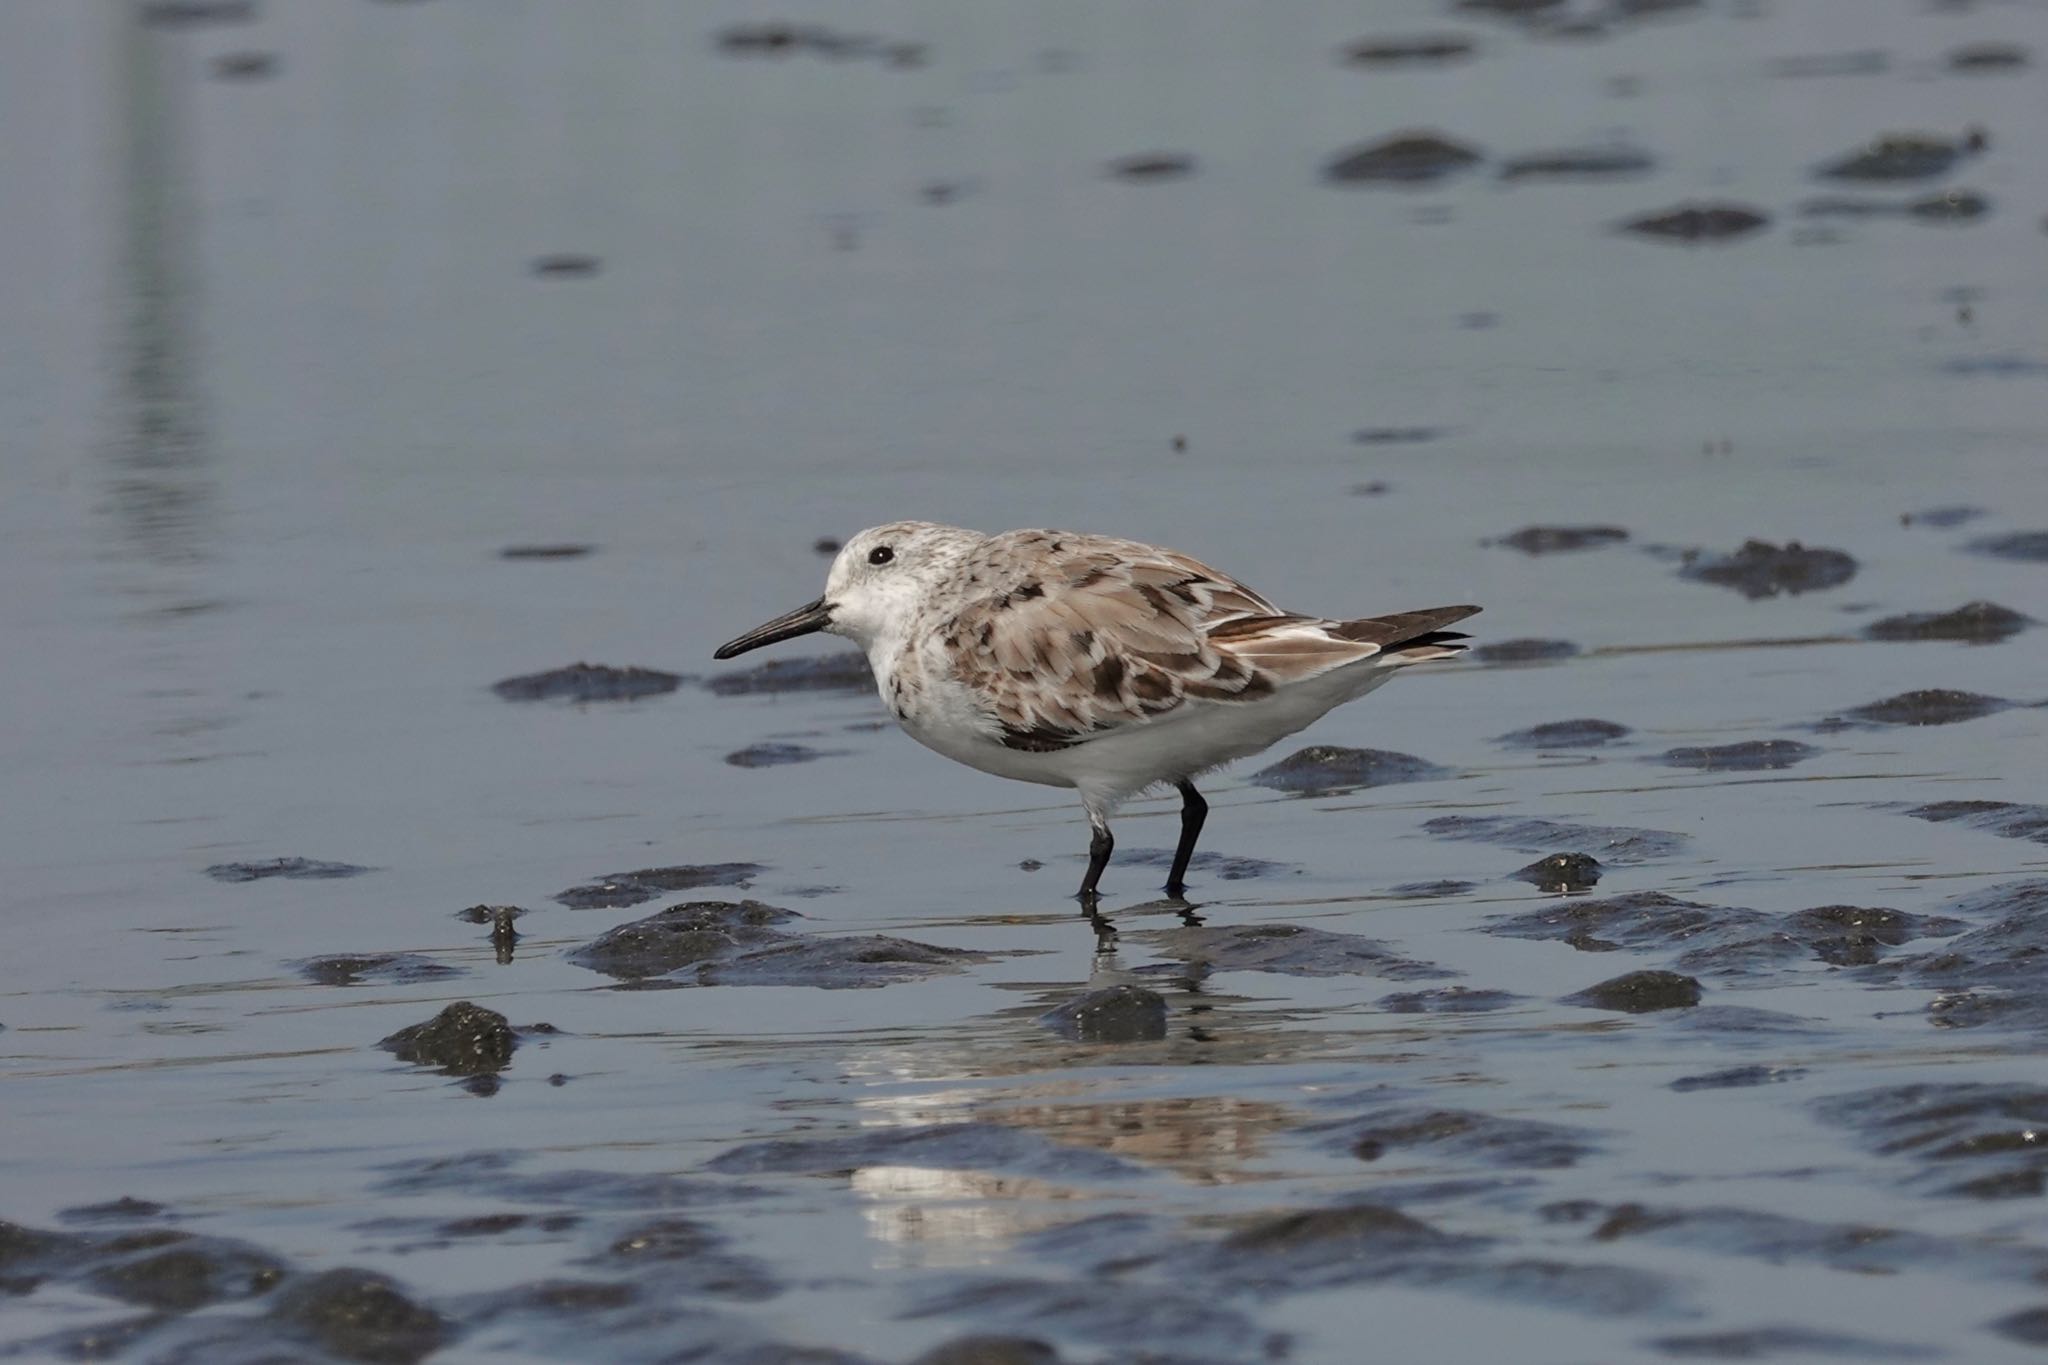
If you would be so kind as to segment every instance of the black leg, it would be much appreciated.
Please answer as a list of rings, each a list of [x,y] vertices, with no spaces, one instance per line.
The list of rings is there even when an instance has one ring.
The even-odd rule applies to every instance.
[[[1167,895],[1177,898],[1182,897],[1185,891],[1184,877],[1208,812],[1208,805],[1189,780],[1176,782],[1176,787],[1183,797],[1182,830],[1165,888]]]
[[[1078,895],[1082,901],[1091,903],[1097,899],[1097,883],[1109,860],[1114,846],[1114,841],[1106,822],[1094,825],[1089,850],[1089,864]]]

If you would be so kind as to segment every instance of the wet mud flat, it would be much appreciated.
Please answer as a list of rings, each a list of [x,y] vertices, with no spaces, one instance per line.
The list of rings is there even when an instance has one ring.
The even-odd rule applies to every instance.
[[[455,0],[186,1],[0,14],[35,144],[0,343],[9,496],[0,499],[0,762],[20,800],[0,829],[0,1359],[415,1361],[506,1358],[770,1365],[1179,1365],[1397,1360],[2026,1360],[2048,1340],[2048,797],[2041,788],[2048,560],[2039,15],[2019,6],[1427,3],[1350,16],[1205,3],[1167,18],[1003,5],[942,16],[541,9],[491,31]],[[818,588],[827,557],[859,526],[905,515],[1107,531],[1171,543],[1306,609],[1368,612],[1481,601],[1474,647],[1203,783],[1214,808],[1186,902],[1160,896],[1177,804],[1134,802],[1093,914],[1070,901],[1087,835],[1070,800],[954,767],[896,734],[862,659],[830,645],[717,666],[709,647]]]

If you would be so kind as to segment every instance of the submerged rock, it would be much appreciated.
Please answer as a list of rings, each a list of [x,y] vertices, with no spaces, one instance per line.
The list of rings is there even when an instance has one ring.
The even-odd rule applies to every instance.
[[[1682,747],[1666,751],[1659,760],[1663,765],[1707,771],[1758,771],[1783,769],[1808,759],[1821,751],[1812,746],[1788,739],[1771,739],[1741,742],[1718,746]]]
[[[1865,181],[1894,181],[1930,178],[1948,173],[1964,154],[1964,147],[1945,138],[1921,134],[1885,134],[1855,151],[1817,168],[1815,174],[1823,178]]]
[[[1934,823],[1956,823],[1994,835],[2048,844],[2048,806],[1991,800],[1952,800],[1916,806],[1904,811],[1909,816]]]
[[[1493,742],[1521,748],[1571,748],[1596,747],[1625,738],[1633,732],[1628,727],[1609,721],[1593,718],[1579,718],[1547,723],[1497,736]]]
[[[447,1007],[432,1020],[404,1028],[383,1039],[378,1045],[407,1063],[438,1068],[444,1075],[473,1077],[498,1073],[509,1066],[519,1039],[504,1015],[463,1000]]]
[[[1732,554],[1692,556],[1678,574],[1683,578],[1733,588],[1752,600],[1837,587],[1853,578],[1859,566],[1852,556],[1838,549],[1805,546],[1794,540],[1779,546],[1753,538]]]
[[[1984,508],[1968,505],[1944,505],[1902,514],[1901,525],[1922,525],[1939,529],[1952,528],[1980,518],[1987,514]]]
[[[1907,1183],[1936,1187],[1939,1193],[1987,1199],[2038,1198],[2048,1191],[2048,1088],[2026,1083],[1954,1082],[1885,1086],[1829,1097],[1814,1107],[1823,1120],[1858,1132],[1865,1147],[1885,1156],[1906,1156],[1917,1163]]]
[[[1807,1068],[1751,1064],[1683,1077],[1671,1082],[1668,1088],[1678,1093],[1739,1088],[1746,1088],[1795,1080],[1808,1074]]]
[[[1573,893],[1591,889],[1600,880],[1602,868],[1598,860],[1587,854],[1571,852],[1551,854],[1517,870],[1512,876],[1552,893]]]
[[[300,975],[313,984],[336,986],[355,986],[367,980],[388,984],[410,984],[446,978],[458,974],[459,970],[422,955],[409,953],[332,955],[307,959],[296,965]]]
[[[1371,68],[1445,65],[1465,60],[1475,54],[1477,46],[1472,39],[1462,34],[1442,33],[1406,37],[1359,40],[1342,49],[1341,58],[1346,64]]]
[[[342,1359],[390,1365],[410,1365],[431,1355],[455,1337],[455,1328],[438,1313],[408,1296],[395,1281],[372,1271],[341,1267],[292,1284],[271,1310],[272,1319],[303,1334],[320,1348]]]
[[[1469,657],[1481,664],[1491,665],[1548,662],[1574,657],[1581,652],[1579,646],[1570,641],[1534,638],[1517,638],[1480,645],[1471,649]]]
[[[1186,178],[1194,174],[1197,168],[1197,161],[1192,155],[1174,152],[1152,152],[1123,157],[1110,163],[1106,172],[1113,178],[1135,183],[1155,183]]]
[[[1864,637],[1874,640],[1892,642],[1919,641],[1956,641],[1978,644],[1997,643],[2035,623],[2033,619],[2021,613],[1988,601],[1976,600],[1945,613],[1910,613],[1880,619],[1863,629]]]
[[[791,765],[805,763],[840,752],[814,749],[800,744],[780,742],[761,742],[726,755],[724,761],[727,765],[749,769]]]
[[[1668,971],[1650,970],[1632,972],[1606,980],[1564,998],[1564,1002],[1599,1009],[1631,1013],[1644,1013],[1697,1006],[1701,999],[1701,985],[1695,978]]]
[[[1798,207],[1802,217],[1861,219],[1891,217],[1935,224],[1954,224],[1974,221],[1988,215],[1992,206],[1988,198],[1972,190],[1956,189],[1906,200],[1876,200],[1842,197],[1824,197],[1806,201]]]
[[[558,903],[572,909],[621,908],[643,903],[665,893],[713,887],[745,887],[767,868],[749,861],[700,865],[678,865],[605,875],[592,884],[569,888],[552,898]]]
[[[1629,534],[1625,528],[1608,525],[1532,525],[1488,543],[1518,550],[1533,556],[1551,553],[1596,548],[1628,540]]]
[[[1978,538],[1969,542],[1965,547],[1968,551],[1997,558],[2027,562],[2048,563],[2048,530],[2015,532]]]
[[[910,1365],[1061,1365],[1061,1357],[1053,1346],[1036,1338],[978,1334],[955,1339],[938,1345],[916,1357]]]
[[[594,277],[601,271],[602,261],[597,256],[580,253],[555,253],[534,258],[529,265],[530,272],[537,277],[559,279]]]
[[[1540,1121],[1505,1118],[1467,1110],[1398,1108],[1308,1127],[1303,1131],[1320,1136],[1325,1146],[1371,1162],[1389,1154],[1423,1148],[1430,1155],[1472,1160],[1494,1167],[1530,1169],[1560,1169],[1572,1166],[1595,1148],[1585,1131]]]
[[[2030,64],[2031,58],[2028,49],[2018,44],[2001,42],[1987,42],[1968,45],[1951,50],[1946,59],[1950,70],[1966,73],[2002,73],[2022,70]]]
[[[512,561],[551,561],[581,558],[594,553],[596,547],[588,544],[570,543],[523,544],[504,547],[499,552],[499,558]]]
[[[800,937],[708,962],[696,969],[696,981],[705,986],[801,986],[817,989],[877,988],[897,982],[959,972],[965,965],[990,961],[987,955],[884,935],[853,935],[826,937]]]
[[[1501,165],[1500,178],[1505,181],[1536,180],[1612,180],[1647,175],[1657,167],[1650,153],[1623,146],[1608,146],[1535,152],[1509,158]]]
[[[801,918],[794,912],[751,899],[743,902],[703,901],[670,907],[652,916],[618,926],[566,954],[570,962],[622,980],[654,977],[735,954],[749,948],[793,941],[793,936],[770,927]]]
[[[1364,185],[1387,184],[1406,186],[1434,184],[1473,167],[1484,158],[1477,150],[1430,132],[1404,132],[1375,143],[1364,144],[1339,153],[1326,164],[1323,178],[1337,185]]]
[[[271,1254],[242,1242],[177,1233],[173,1245],[154,1244],[149,1236],[110,1239],[97,1249],[117,1253],[93,1267],[86,1280],[91,1289],[121,1301],[163,1312],[187,1313],[216,1304],[261,1297],[284,1280],[289,1267]],[[134,1254],[119,1254],[125,1243],[140,1241],[144,1245]]]
[[[1168,1009],[1164,997],[1155,992],[1125,983],[1086,993],[1040,1016],[1039,1023],[1059,1035],[1083,1043],[1120,1043],[1162,1040],[1167,1034]]]
[[[705,683],[716,695],[725,696],[827,691],[872,691],[875,684],[865,656],[856,651],[830,655],[788,659],[771,659],[750,670],[715,675]]]
[[[1688,203],[1625,221],[1620,226],[1621,231],[1656,239],[1690,244],[1727,241],[1746,236],[1767,226],[1770,220],[1764,213],[1740,205],[1711,203]]]
[[[1672,948],[1731,931],[1749,935],[1770,921],[1754,910],[1717,906],[1679,899],[1660,892],[1646,891],[1600,899],[1548,903],[1537,909],[1495,918],[1482,926],[1482,932],[1509,938],[1559,941],[1581,951],[1602,952],[1622,949]]]
[[[492,690],[504,700],[518,702],[560,700],[581,703],[628,701],[673,692],[685,679],[680,675],[639,667],[620,668],[579,662],[560,669],[506,679],[493,685]]]
[[[1437,837],[1491,842],[1522,851],[1541,853],[1548,847],[1564,846],[1575,851],[1595,851],[1607,861],[1632,861],[1671,856],[1682,850],[1688,841],[1685,835],[1641,828],[1586,826],[1539,819],[1502,816],[1441,816],[1425,821],[1422,829]]]
[[[1454,975],[1438,966],[1403,956],[1376,941],[1360,936],[1287,924],[1256,924],[1229,926],[1191,926],[1156,932],[1155,939],[1161,956],[1202,964],[1216,971],[1260,971],[1299,976],[1369,975],[1401,980],[1439,978]]]
[[[344,863],[313,860],[300,857],[283,857],[264,861],[217,864],[204,869],[207,875],[217,881],[232,883],[248,882],[273,878],[299,879],[338,879],[361,875],[374,869]]]
[[[1189,864],[1189,870],[1205,873],[1225,881],[1246,880],[1271,875],[1290,870],[1288,865],[1247,856],[1205,851],[1194,854]],[[1116,855],[1118,862],[1135,866],[1170,867],[1174,851],[1161,848],[1139,848],[1126,851],[1119,848]]]
[[[1454,986],[1445,986],[1414,991],[1394,993],[1381,998],[1378,1006],[1389,1013],[1408,1014],[1454,1014],[1490,1012],[1508,1007],[1521,1001],[1523,997],[1505,991]]]
[[[1851,709],[1845,714],[1857,720],[1878,724],[1909,726],[1931,726],[1958,723],[2010,709],[2013,704],[2005,699],[1952,689],[1922,689],[1908,692]]]
[[[1250,782],[1270,789],[1311,794],[1324,794],[1449,776],[1451,771],[1410,754],[1313,744],[1250,776]]]

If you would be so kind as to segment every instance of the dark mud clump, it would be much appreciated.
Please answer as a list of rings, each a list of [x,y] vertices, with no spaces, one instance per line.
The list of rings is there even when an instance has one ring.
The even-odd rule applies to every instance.
[[[1564,1002],[1591,1008],[1631,1013],[1645,1013],[1698,1006],[1701,999],[1701,984],[1694,978],[1670,971],[1647,970],[1628,973],[1601,982],[1563,998]]]
[[[1842,550],[1818,547],[1812,549],[1792,540],[1782,546],[1751,539],[1731,555],[1692,555],[1679,572],[1681,577],[1735,589],[1751,600],[1822,590],[1839,586],[1854,577],[1858,567],[1854,558]]]
[[[860,935],[794,939],[704,964],[696,971],[696,981],[705,986],[802,986],[817,989],[864,989],[960,971],[966,965],[990,961],[986,955],[966,950],[941,947],[886,935]]]
[[[792,937],[770,927],[800,918],[795,912],[752,900],[737,903],[718,901],[697,902],[671,907],[646,918],[615,927],[588,944],[568,952],[569,961],[622,980],[655,977],[738,953],[745,949],[788,941]]]
[[[2048,530],[2015,532],[1978,538],[1969,542],[1965,548],[1972,552],[1997,558],[2034,563],[2048,563]]]
[[[668,908],[655,915],[617,927],[567,954],[569,961],[628,983],[652,983],[655,978],[677,976],[674,985],[794,985],[825,989],[868,988],[960,970],[964,964],[988,961],[985,955],[885,936],[806,937],[770,927],[801,918],[793,912],[752,900],[741,902],[696,902]]]
[[[1945,138],[1919,134],[1889,134],[1878,137],[1862,148],[1816,168],[1815,175],[1827,179],[1887,182],[1930,178],[1948,173],[1966,152],[1963,146]]]
[[[395,1282],[374,1272],[349,1267],[325,1272],[289,1286],[271,1311],[273,1320],[303,1336],[318,1347],[343,1359],[389,1365],[409,1365],[434,1353],[455,1336],[453,1328],[440,1314],[408,1297]]]
[[[1923,1349],[1845,1333],[1787,1325],[1770,1325],[1726,1331],[1672,1334],[1655,1338],[1646,1343],[1664,1355],[1680,1359],[1749,1361],[1782,1358],[1810,1359],[1831,1358],[1872,1361],[1928,1359],[1938,1353]]]
[[[1453,974],[1432,964],[1402,956],[1378,942],[1365,937],[1287,924],[1257,924],[1229,926],[1191,926],[1157,932],[1154,938],[1161,956],[1204,965],[1216,971],[1259,971],[1306,977],[1368,975],[1400,980],[1442,978]]]
[[[681,675],[640,667],[619,668],[580,662],[563,668],[505,679],[493,685],[492,691],[507,701],[522,702],[557,700],[581,703],[627,701],[674,692],[685,680]]]
[[[1388,895],[1420,899],[1435,899],[1466,895],[1477,889],[1477,883],[1455,879],[1443,879],[1428,882],[1402,883],[1389,888]]]
[[[1595,1148],[1584,1131],[1550,1123],[1498,1117],[1472,1111],[1444,1109],[1391,1109],[1330,1123],[1313,1125],[1303,1131],[1322,1136],[1327,1147],[1373,1162],[1391,1153],[1422,1149],[1430,1154],[1476,1161],[1492,1167],[1530,1169],[1560,1169],[1570,1167]]]
[[[589,544],[567,543],[549,544],[523,544],[504,547],[499,552],[499,558],[510,561],[556,561],[586,557],[595,552],[595,547]]]
[[[1877,200],[1849,197],[1824,197],[1806,201],[1799,206],[1801,217],[1854,219],[1897,218],[1936,225],[1972,222],[1989,214],[1992,206],[1989,199],[1973,191],[1956,189],[1905,200]]]
[[[1755,1087],[1795,1080],[1808,1074],[1806,1068],[1752,1064],[1683,1077],[1671,1082],[1668,1088],[1678,1093]]]
[[[216,1238],[200,1238],[177,1232],[175,1244],[164,1245],[149,1234],[117,1236],[101,1244],[98,1251],[117,1253],[128,1245],[141,1242],[143,1249],[130,1255],[117,1254],[93,1267],[86,1280],[92,1289],[124,1302],[163,1312],[189,1312],[218,1303],[255,1298],[269,1292],[286,1278],[287,1266],[269,1254],[242,1243]]]
[[[1610,180],[1639,177],[1650,173],[1656,169],[1655,159],[1647,152],[1623,146],[1610,146],[1543,151],[1511,157],[1502,163],[1499,177],[1504,181],[1553,180]]]
[[[1519,869],[1512,874],[1515,878],[1532,884],[1547,892],[1568,894],[1589,890],[1597,884],[1602,874],[1602,867],[1598,860],[1584,853],[1566,852],[1548,855]]]
[[[855,651],[837,654],[793,659],[772,659],[750,670],[719,674],[709,679],[706,685],[717,695],[724,696],[829,691],[872,691],[875,682],[864,655]]]
[[[1111,162],[1107,168],[1107,174],[1113,178],[1134,183],[1159,183],[1192,177],[1197,168],[1196,158],[1185,153],[1165,152],[1152,152],[1127,156]]]
[[[1399,783],[1433,779],[1450,775],[1449,770],[1409,754],[1326,745],[1315,745],[1304,748],[1250,776],[1250,782],[1270,789],[1308,794],[1325,794]]]
[[[1980,518],[1987,514],[1984,508],[1968,505],[1944,505],[1903,514],[1900,519],[1902,525],[1920,525],[1938,529],[1952,528]]]
[[[1735,743],[1717,746],[1693,746],[1674,748],[1661,755],[1659,761],[1667,766],[1709,771],[1761,771],[1788,768],[1821,752],[1812,746],[1788,739],[1770,739]]]
[[[2036,1347],[2048,1347],[2048,1307],[2036,1307],[2009,1314],[1988,1325],[1990,1330],[2007,1339],[2025,1345]]]
[[[1471,651],[1470,657],[1478,663],[1492,665],[1550,662],[1575,657],[1581,652],[1579,646],[1570,641],[1534,638],[1517,638],[1478,646]]]
[[[1437,440],[1446,434],[1445,429],[1437,427],[1409,426],[1404,427],[1384,426],[1357,429],[1350,436],[1354,443],[1363,445],[1420,444]],[[1386,491],[1383,484],[1379,491]]]
[[[1433,184],[1476,166],[1483,158],[1479,151],[1430,132],[1404,132],[1376,143],[1367,144],[1339,153],[1328,162],[1323,172],[1325,180],[1338,185],[1385,185],[1415,186]]]
[[[1582,826],[1540,819],[1499,816],[1442,816],[1424,822],[1424,831],[1441,838],[1484,841],[1535,854],[1560,845],[1577,852],[1595,851],[1606,861],[1633,861],[1671,856],[1684,849],[1687,839],[1685,835],[1642,828]]]
[[[374,869],[344,863],[313,860],[300,857],[284,857],[258,862],[241,862],[212,865],[205,869],[206,875],[220,882],[239,883],[275,878],[302,880],[338,879],[360,875]]]
[[[551,279],[593,278],[602,270],[601,258],[581,253],[555,253],[535,258],[529,265],[530,273],[537,277]]]
[[[1392,994],[1379,1000],[1379,1007],[1390,1013],[1405,1014],[1450,1014],[1483,1013],[1503,1009],[1520,1002],[1523,997],[1505,991],[1454,986],[1447,986]]]
[[[1157,1041],[1166,1037],[1168,1013],[1165,998],[1153,991],[1125,983],[1089,992],[1042,1015],[1038,1023],[1063,1037],[1082,1043],[1119,1043]]]
[[[210,65],[210,74],[213,79],[228,82],[247,82],[268,79],[278,74],[283,63],[276,53],[256,51],[242,51],[223,54],[213,59]]]
[[[1903,812],[1909,816],[1934,823],[1956,823],[1990,834],[2048,844],[2048,806],[1990,800],[1952,800],[1913,807]]]
[[[2048,1191],[2048,1089],[2028,1084],[1963,1082],[1910,1084],[1859,1091],[1822,1100],[1816,1107],[1823,1120],[1858,1131],[1866,1147],[1882,1155],[1910,1157],[1918,1164],[1908,1183],[1929,1187],[1942,1194],[1983,1199],[2039,1198]]]
[[[714,36],[714,48],[729,57],[778,59],[804,55],[831,61],[874,60],[891,67],[912,68],[924,66],[930,57],[925,43],[836,30],[822,25],[802,25],[771,21],[733,24]]]
[[[1625,738],[1632,733],[1628,726],[1592,717],[1546,723],[1497,736],[1494,742],[1521,748],[1541,748],[1546,749],[1596,747]]]
[[[68,1223],[89,1223],[138,1222],[169,1217],[171,1212],[163,1205],[131,1196],[123,1196],[112,1200],[90,1205],[72,1207],[61,1211],[58,1218]]]
[[[713,887],[745,887],[766,868],[758,863],[738,862],[717,864],[668,866],[606,875],[595,882],[565,890],[552,898],[558,903],[573,909],[621,908],[643,903],[662,894]]]
[[[409,1064],[438,1068],[445,1075],[470,1077],[494,1075],[509,1066],[519,1039],[506,1018],[496,1012],[463,1000],[447,1007],[432,1020],[404,1028],[382,1040],[378,1045]]]
[[[1483,927],[1483,932],[1508,938],[1559,941],[1579,950],[1592,952],[1676,947],[1713,934],[1733,931],[1748,934],[1769,921],[1756,911],[1710,905],[1676,898],[1660,892],[1644,891],[1603,899],[1548,904],[1539,909],[1494,919]]]
[[[1885,950],[1919,939],[1946,937],[1960,932],[1968,926],[1964,921],[1944,916],[1914,914],[1881,907],[1831,905],[1798,911],[1784,921],[1789,932],[1823,961],[1833,966],[1865,966],[1875,963]]]
[[[941,1343],[916,1357],[910,1365],[1061,1365],[1061,1357],[1053,1346],[1037,1339],[1017,1336],[976,1334]]]
[[[1531,556],[1596,548],[1626,541],[1630,535],[1624,528],[1607,525],[1532,525],[1488,543],[1518,550]]]
[[[1135,1294],[1131,1283],[1109,1276],[1081,1279],[1037,1280],[1013,1276],[983,1276],[916,1300],[904,1315],[912,1319],[943,1316],[965,1316],[979,1333],[1001,1327],[1110,1344],[1122,1349],[1100,1359],[1139,1362],[1238,1362],[1274,1359],[1285,1340],[1220,1302],[1217,1295],[1152,1283]],[[1156,1354],[1164,1342],[1199,1342],[1200,1355]]]
[[[1463,34],[1444,33],[1407,37],[1359,40],[1342,49],[1341,59],[1345,64],[1377,69],[1401,66],[1441,66],[1463,61],[1475,55],[1478,44]]]
[[[2016,43],[1988,42],[1963,46],[1952,50],[1947,56],[1946,63],[1950,70],[1970,74],[1993,73],[2006,73],[2025,69],[2031,62],[2029,51]]]
[[[332,955],[307,959],[297,964],[298,973],[311,984],[334,986],[353,986],[373,981],[382,984],[411,984],[442,979],[459,974],[459,970],[419,954],[407,953]]]
[[[1959,723],[2008,709],[2014,704],[2001,698],[1952,689],[1922,689],[1908,692],[1851,709],[1845,714],[1856,720],[1877,724],[1909,726],[1932,726]]]
[[[1880,619],[1863,629],[1864,638],[1889,642],[1952,641],[1979,644],[1999,643],[2035,623],[2033,618],[1991,602],[1978,600],[1944,613],[1910,613]]]
[[[800,764],[831,756],[839,751],[818,750],[801,744],[782,742],[761,742],[725,755],[723,762],[731,766],[752,769]]]
[[[1705,204],[1685,204],[1625,221],[1620,226],[1621,231],[1657,240],[1677,242],[1688,245],[1730,241],[1747,236],[1767,226],[1770,219],[1761,212],[1740,205],[1709,203]]]
[[[1119,1157],[1092,1149],[1058,1144],[1030,1130],[997,1124],[964,1122],[918,1127],[894,1128],[842,1137],[778,1139],[742,1144],[707,1162],[707,1170],[730,1175],[842,1173],[873,1165],[911,1165],[935,1169],[1004,1172],[1053,1179],[1130,1179],[1143,1169]]]
[[[141,7],[138,16],[143,26],[162,29],[180,29],[255,22],[259,15],[258,0],[150,0]]]

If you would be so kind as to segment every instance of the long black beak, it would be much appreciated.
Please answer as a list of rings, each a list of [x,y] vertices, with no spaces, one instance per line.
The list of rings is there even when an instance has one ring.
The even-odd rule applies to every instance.
[[[720,660],[729,659],[759,647],[823,630],[831,619],[831,609],[821,598],[763,624],[723,645],[715,651],[714,658]]]

